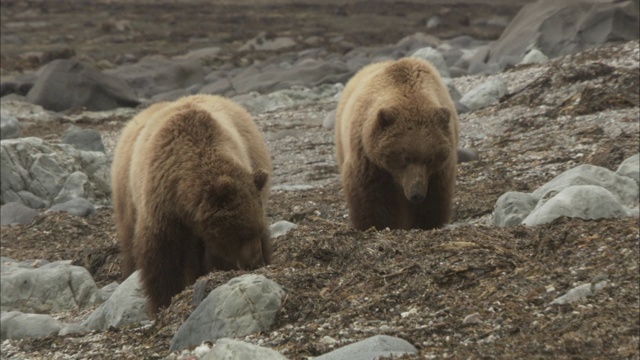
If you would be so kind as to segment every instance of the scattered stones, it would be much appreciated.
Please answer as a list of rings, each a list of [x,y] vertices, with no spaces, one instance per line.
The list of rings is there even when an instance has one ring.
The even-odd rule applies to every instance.
[[[481,317],[479,313],[472,313],[474,314],[467,315],[463,320],[463,324],[468,325],[470,325],[482,323],[482,321]]]
[[[276,37],[266,33],[267,32],[260,32],[255,38],[251,39],[238,49],[238,51],[276,51],[294,47],[296,44],[295,40],[288,37]]]
[[[417,349],[406,340],[385,335],[377,335],[340,348],[314,358],[316,360],[342,360],[346,359],[355,360],[374,360],[380,357],[398,357],[407,354],[417,354]]]
[[[265,95],[261,95],[255,92],[248,94],[234,97],[233,100],[244,106],[248,111],[255,113],[260,113],[297,105],[307,104],[313,102],[325,101],[333,97],[343,89],[343,85],[338,83],[333,85],[324,84],[311,89],[294,85],[291,89],[276,91]]]
[[[268,330],[274,321],[276,314],[279,310],[284,292],[279,285],[263,276],[249,274],[232,279],[227,283],[213,290],[180,327],[171,341],[170,351],[179,350],[192,346],[196,346],[206,340],[216,340],[224,337],[235,336],[243,336],[260,331]]]

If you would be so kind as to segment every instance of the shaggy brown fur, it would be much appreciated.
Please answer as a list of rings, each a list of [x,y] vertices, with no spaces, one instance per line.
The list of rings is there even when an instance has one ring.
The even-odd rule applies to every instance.
[[[176,102],[155,104],[134,117],[124,129],[115,151],[112,172],[115,217],[123,258],[123,274],[126,278],[137,268],[141,270],[141,279],[149,299],[149,310],[155,314],[160,307],[169,305],[172,297],[201,276],[214,269],[250,269],[269,264],[271,255],[268,228],[263,215],[269,192],[270,156],[265,141],[251,117],[245,110],[228,100],[217,96],[198,95],[180,99]]]
[[[336,134],[337,158],[342,173],[343,185],[348,205],[350,222],[353,227],[363,230],[373,227],[378,228],[406,229],[413,228],[430,229],[442,226],[450,220],[456,173],[458,137],[458,120],[455,108],[446,88],[434,67],[425,61],[413,57],[399,60],[372,64],[362,69],[348,82],[338,105],[336,116]]]

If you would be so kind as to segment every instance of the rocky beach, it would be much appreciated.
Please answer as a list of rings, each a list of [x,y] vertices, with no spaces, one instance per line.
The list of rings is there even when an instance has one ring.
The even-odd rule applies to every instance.
[[[202,0],[152,1],[115,0],[73,1],[2,0],[1,103],[1,355],[3,359],[276,359],[596,358],[639,359],[640,338],[640,237],[639,222],[640,140],[640,57],[638,1],[390,1],[248,0],[207,2]],[[150,104],[194,94],[216,94],[230,98],[251,112],[270,149],[274,166],[267,214],[274,251],[272,265],[252,271],[214,271],[185,289],[154,320],[147,316],[137,272],[123,280],[112,208],[110,169],[114,147],[126,122]],[[334,145],[335,110],[345,83],[366,64],[412,56],[431,61],[445,81],[460,118],[460,147],[472,155],[459,164],[452,223],[439,230],[351,230]]]

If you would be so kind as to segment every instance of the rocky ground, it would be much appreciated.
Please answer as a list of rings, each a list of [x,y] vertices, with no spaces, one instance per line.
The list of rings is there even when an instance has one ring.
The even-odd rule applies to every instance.
[[[344,345],[380,333],[407,339],[420,353],[405,358],[603,358],[639,359],[640,323],[639,218],[590,221],[564,218],[543,226],[498,228],[492,225],[491,215],[497,198],[507,191],[530,192],[564,171],[586,162],[615,170],[622,160],[640,152],[638,42],[602,48],[541,65],[518,66],[501,73],[510,91],[496,106],[460,115],[462,145],[479,150],[481,160],[460,164],[453,225],[435,231],[355,231],[348,228],[340,180],[334,157],[333,131],[320,125],[336,105],[335,100],[258,114],[256,120],[268,140],[274,161],[274,185],[310,185],[310,190],[274,190],[267,210],[270,221],[288,220],[300,226],[276,240],[273,265],[254,271],[282,285],[288,296],[272,330],[241,339],[277,350],[290,359],[312,358]],[[306,35],[329,30],[355,43],[392,43],[424,26],[423,6],[409,2],[335,6],[309,3],[293,6],[259,4],[260,17],[251,16],[244,1],[211,9],[188,7],[181,2],[164,2],[148,7],[120,1],[91,3],[66,1],[38,8],[42,15],[61,20],[55,24],[69,27],[64,42],[75,44],[75,51],[96,61],[117,62],[117,53],[126,52],[177,54],[190,47],[188,40],[212,36],[227,45],[255,36],[253,29],[293,32],[293,23]],[[64,213],[41,214],[31,224],[2,227],[2,256],[17,259],[71,260],[88,268],[100,287],[121,278],[117,244],[111,209],[104,206],[93,216],[81,218]],[[9,359],[141,359],[167,357],[170,339],[192,310],[193,288],[179,294],[153,325],[75,336],[2,342],[2,357]],[[442,29],[441,37],[476,31],[467,25],[474,15],[493,12],[512,16],[520,6],[496,4],[456,5],[451,12],[456,25]],[[606,281],[606,286],[591,297],[573,304],[549,305],[553,300],[578,285]],[[36,67],[17,46],[3,44],[2,71],[8,73]],[[63,121],[23,128],[23,134],[58,140],[69,124]],[[75,124],[101,130],[109,148],[127,118],[112,117],[97,123]],[[34,50],[40,51],[59,42],[34,23],[24,27]],[[127,19],[141,32],[121,41],[106,29],[108,22]],[[243,272],[215,272],[205,277],[208,291]],[[342,12],[365,12],[385,24],[344,22]],[[2,1],[2,18],[15,13],[31,1]],[[478,76],[454,79],[461,93],[485,79]],[[208,28],[186,25],[197,21],[199,14],[219,14]],[[88,312],[56,314],[57,319],[70,320],[86,317]],[[155,17],[163,19],[162,34],[150,27]],[[70,22],[69,17],[94,13],[90,20]],[[484,28],[473,36],[498,37]]]

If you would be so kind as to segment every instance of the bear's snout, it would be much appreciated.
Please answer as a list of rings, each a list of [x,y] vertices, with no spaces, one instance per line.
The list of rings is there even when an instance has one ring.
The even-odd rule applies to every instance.
[[[412,183],[409,188],[405,195],[410,202],[414,203],[418,203],[422,202],[426,198],[427,188],[427,183],[424,181],[417,181]]]
[[[405,197],[412,203],[419,203],[425,200],[428,186],[428,182],[426,174],[426,170],[423,166],[417,165],[410,165],[404,173],[401,179]]]

